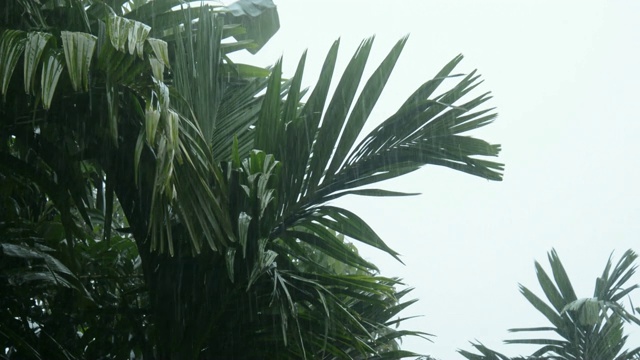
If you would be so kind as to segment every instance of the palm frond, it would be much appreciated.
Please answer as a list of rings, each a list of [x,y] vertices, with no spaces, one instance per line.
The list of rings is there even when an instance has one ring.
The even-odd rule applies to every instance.
[[[496,156],[501,147],[458,134],[487,125],[496,117],[487,110],[474,110],[491,98],[486,94],[458,105],[459,101],[479,84],[475,72],[465,77],[450,89],[434,98],[429,98],[445,80],[451,77],[451,73],[462,57],[457,57],[444,67],[436,76],[418,89],[397,112],[365,137],[358,145],[354,145],[385,84],[406,41],[404,37],[396,45],[368,81],[357,98],[356,95],[373,39],[365,40],[356,52],[341,78],[332,97],[327,96],[337,56],[338,42],[334,43],[327,56],[317,85],[305,103],[296,105],[300,98],[300,83],[305,62],[305,54],[301,59],[295,74],[288,85],[286,100],[281,100],[283,82],[281,76],[281,61],[276,64],[271,75],[255,131],[254,146],[275,156],[282,164],[282,181],[277,191],[281,198],[279,214],[281,225],[270,235],[277,238],[278,232],[300,223],[300,219],[309,218],[329,226],[341,226],[334,229],[379,248],[395,256],[394,252],[370,229],[352,214],[346,215],[342,209],[330,209],[340,219],[329,220],[332,215],[324,213],[331,208],[320,206],[326,202],[347,194],[374,195],[396,195],[396,193],[365,189],[351,190],[414,171],[425,164],[442,165],[489,179],[500,180],[502,165],[477,158],[475,156]]]
[[[537,262],[535,264],[538,281],[552,306],[548,305],[524,286],[520,286],[521,292],[525,297],[538,311],[542,313],[553,326],[547,327],[519,328],[508,330],[512,332],[553,332],[561,337],[560,339],[538,337],[506,340],[506,344],[517,344],[540,345],[538,349],[531,354],[531,358],[556,359],[593,359],[612,360],[635,359],[640,349],[623,350],[628,337],[623,333],[623,323],[628,322],[638,323],[638,319],[626,311],[620,302],[622,298],[619,294],[627,295],[638,286],[636,284],[625,289],[624,284],[629,280],[635,269],[634,262],[637,256],[630,250],[624,253],[621,259],[613,269],[610,257],[601,276],[596,281],[593,298],[577,298],[567,274],[556,251],[552,250],[548,255],[555,283]],[[497,355],[485,347],[471,344],[484,355],[477,355],[464,351],[459,351],[468,359],[493,359]]]

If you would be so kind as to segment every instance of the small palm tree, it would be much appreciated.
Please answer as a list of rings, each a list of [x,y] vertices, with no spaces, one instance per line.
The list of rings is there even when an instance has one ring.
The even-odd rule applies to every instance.
[[[535,263],[537,277],[548,303],[542,300],[525,286],[520,285],[520,292],[537,310],[545,316],[552,326],[510,329],[509,332],[555,332],[556,338],[537,337],[533,338],[506,340],[506,344],[542,345],[528,358],[537,359],[582,360],[623,360],[638,359],[640,355],[640,347],[632,349],[623,349],[626,343],[627,336],[623,334],[624,323],[640,324],[640,320],[624,308],[622,300],[640,285],[626,286],[627,283],[635,273],[637,255],[631,250],[626,251],[613,269],[610,257],[601,276],[597,278],[592,298],[578,298],[556,251],[553,250],[547,255],[551,266],[553,281],[539,263]],[[478,355],[463,350],[459,352],[470,360],[490,359],[505,360],[510,359],[480,344],[472,344],[483,355]]]

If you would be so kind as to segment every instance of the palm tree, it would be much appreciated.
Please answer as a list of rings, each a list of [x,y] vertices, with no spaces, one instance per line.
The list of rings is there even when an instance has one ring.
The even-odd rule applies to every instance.
[[[0,164],[3,187],[3,216],[15,212],[15,218],[2,218],[3,228],[11,237],[3,237],[3,258],[16,258],[2,274],[10,275],[25,267],[31,269],[35,260],[44,271],[15,278],[7,276],[9,289],[16,290],[15,285],[33,285],[23,280],[56,274],[55,268],[72,277],[89,275],[81,259],[85,256],[103,258],[99,248],[106,244],[109,251],[123,251],[111,232],[114,217],[123,212],[127,215],[129,232],[134,232],[139,245],[130,259],[135,259],[139,249],[144,258],[143,267],[149,268],[148,254],[154,246],[147,241],[151,207],[154,213],[182,217],[192,232],[211,234],[212,225],[219,223],[190,216],[195,212],[207,214],[218,204],[209,186],[211,157],[194,117],[181,117],[171,106],[169,59],[169,40],[181,39],[180,26],[192,10],[170,11],[176,2],[162,2],[92,1],[17,1],[4,6],[0,47],[2,70],[0,74],[3,99],[2,110]],[[95,347],[106,357],[112,349],[101,341],[109,326],[79,321],[63,328],[70,330],[59,336],[47,329],[61,328],[60,322],[32,327],[37,319],[26,315],[33,302],[44,312],[53,307],[26,291],[24,296],[11,299],[28,299],[17,311],[26,334],[11,333],[14,317],[3,320],[3,336],[24,352],[37,356],[42,340],[28,344],[31,339],[52,338],[54,353],[70,355],[76,332],[82,332],[82,343],[91,345],[86,349],[79,347],[89,359]],[[232,83],[248,71],[268,76],[268,71],[247,66],[234,68],[220,66],[220,77]],[[182,195],[186,187],[206,202],[186,202],[180,207],[174,206],[177,195],[164,190],[169,189]],[[120,293],[128,288],[112,281],[114,299],[122,319],[127,319]],[[91,244],[91,229],[102,222],[105,243]],[[52,221],[62,225],[64,237],[50,237],[51,232],[42,233]],[[254,80],[234,85],[240,91],[260,87]],[[226,44],[228,52],[255,43],[246,41]],[[238,29],[228,24],[220,38],[234,35]],[[36,250],[45,245],[56,254],[54,259]],[[46,281],[40,286],[58,285],[64,277],[54,276],[54,280]],[[80,300],[86,297],[81,285],[72,283]],[[57,314],[68,313],[63,301],[57,301]],[[91,293],[95,308],[109,309]],[[222,19],[211,11],[208,19],[210,23]],[[140,269],[128,269],[120,277],[136,274]],[[141,320],[140,325],[148,327],[156,323]],[[123,331],[118,338],[136,338]],[[174,102],[185,101],[183,97],[173,94]],[[56,357],[51,353],[40,351],[45,358]],[[154,29],[147,26],[144,19],[153,21]],[[56,258],[72,269],[67,272]],[[195,183],[184,182],[186,173]],[[213,37],[213,43],[219,45],[220,40]]]
[[[639,286],[637,284],[627,287],[626,284],[635,273],[637,255],[631,250],[626,251],[613,269],[610,257],[601,276],[597,278],[593,296],[588,298],[577,298],[572,285],[556,252],[552,250],[548,255],[554,282],[537,261],[535,264],[538,281],[550,304],[546,303],[527,288],[520,284],[520,291],[533,306],[548,319],[552,326],[510,329],[511,332],[554,332],[557,336],[553,338],[533,338],[506,340],[506,344],[518,344],[541,345],[539,349],[532,353],[529,358],[535,359],[624,360],[640,358],[640,347],[623,350],[628,336],[623,334],[623,326],[625,322],[640,324],[640,320],[625,309],[621,301]],[[478,355],[463,350],[459,352],[469,360],[490,359],[510,359],[505,356],[489,349],[480,344],[472,344],[483,355]]]
[[[389,118],[357,144],[359,136],[407,40],[402,38],[357,93],[374,39],[364,40],[342,75],[333,94],[329,94],[340,42],[331,47],[315,87],[308,94],[301,86],[305,55],[292,79],[282,79],[281,61],[269,70],[233,63],[225,54],[242,48],[257,49],[277,27],[277,16],[270,1],[252,1],[261,11],[257,18],[243,11],[244,1],[231,6],[192,6],[187,2],[168,0],[54,1],[22,0],[5,7],[0,40],[0,88],[3,100],[0,128],[0,175],[33,186],[38,199],[20,207],[20,220],[41,221],[39,204],[50,204],[64,231],[54,247],[58,259],[81,279],[84,267],[75,260],[85,244],[111,244],[115,231],[135,241],[145,293],[139,306],[146,326],[135,335],[148,342],[138,353],[158,358],[397,358],[413,354],[399,350],[396,340],[410,332],[394,329],[397,313],[412,302],[399,302],[407,291],[397,289],[399,280],[378,276],[375,268],[341,239],[344,235],[398,257],[362,219],[345,209],[329,205],[329,201],[345,195],[397,196],[406,194],[362,187],[414,171],[427,164],[444,166],[492,180],[501,180],[502,165],[478,157],[497,155],[501,147],[460,134],[489,124],[496,116],[491,109],[477,109],[491,98],[486,94],[467,100],[467,94],[479,84],[475,71],[467,76],[451,75],[461,56],[455,58],[421,87]],[[356,271],[341,274],[309,254],[309,248]],[[24,353],[36,354],[37,348],[4,333]],[[81,332],[85,342],[95,330],[87,324]],[[58,350],[58,354],[83,357],[81,353]],[[100,240],[93,236],[96,226],[104,230]],[[438,90],[443,82],[453,82],[448,90]],[[92,286],[77,286],[77,292]]]

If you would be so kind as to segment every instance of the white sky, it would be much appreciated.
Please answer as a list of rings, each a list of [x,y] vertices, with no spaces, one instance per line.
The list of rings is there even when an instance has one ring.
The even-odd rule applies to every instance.
[[[466,56],[458,70],[465,73],[477,68],[485,80],[475,94],[492,91],[499,118],[495,123],[470,135],[503,145],[500,161],[506,163],[504,182],[491,182],[447,169],[430,166],[382,186],[388,189],[423,193],[413,198],[348,198],[339,203],[364,217],[391,247],[400,252],[406,267],[377,252],[361,248],[362,253],[381,267],[383,276],[402,276],[420,300],[403,314],[425,316],[407,323],[406,327],[435,334],[434,343],[408,338],[403,347],[442,359],[462,359],[455,349],[470,349],[468,342],[475,339],[508,355],[527,354],[523,348],[502,345],[508,328],[546,325],[543,318],[518,292],[517,283],[522,283],[540,295],[533,264],[536,259],[547,268],[546,252],[555,246],[580,297],[591,296],[596,277],[600,274],[611,251],[618,255],[637,244],[640,227],[640,171],[638,165],[640,122],[637,113],[640,78],[640,0],[560,1],[478,0],[452,1],[276,0],[281,20],[281,30],[257,56],[243,55],[233,57],[238,61],[267,66],[283,54],[285,76],[291,76],[304,49],[309,49],[305,84],[313,85],[330,44],[341,36],[339,69],[343,69],[362,38],[377,34],[368,69],[371,73],[401,35],[412,34],[371,119],[369,130],[390,115],[417,88],[460,52]],[[631,345],[640,345],[640,328],[631,330]],[[633,298],[640,305],[640,291]]]

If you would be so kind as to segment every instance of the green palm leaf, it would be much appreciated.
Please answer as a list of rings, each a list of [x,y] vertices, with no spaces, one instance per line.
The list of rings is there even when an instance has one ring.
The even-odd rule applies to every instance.
[[[25,47],[24,76],[25,92],[33,94],[34,92],[34,86],[37,68],[40,63],[40,60],[45,50],[47,44],[53,37],[51,34],[39,32],[30,32],[27,36]]]
[[[41,83],[41,95],[44,109],[48,109],[50,108],[57,85],[63,70],[63,54],[61,50],[48,50],[44,57],[42,68]]]
[[[338,84],[333,96],[323,117],[323,122],[317,132],[315,139],[315,143],[312,150],[312,156],[309,163],[309,177],[307,181],[306,192],[315,192],[326,173],[327,167],[345,122],[361,78],[369,54],[373,43],[373,38],[363,41],[352,58]]]
[[[274,66],[255,131],[254,146],[274,155],[282,162],[282,181],[277,191],[281,195],[279,215],[281,224],[274,229],[283,229],[310,221],[316,221],[337,231],[397,256],[360,218],[342,209],[320,205],[330,200],[349,194],[372,195],[401,195],[397,193],[364,189],[350,190],[414,171],[424,164],[441,165],[490,179],[500,180],[503,165],[476,158],[476,156],[496,156],[501,148],[481,140],[460,136],[461,132],[484,126],[496,117],[485,110],[474,110],[490,99],[486,94],[459,105],[455,104],[477,86],[477,76],[473,73],[465,77],[451,89],[433,99],[428,98],[450,74],[463,57],[458,57],[444,67],[434,78],[420,87],[394,115],[385,121],[356,146],[355,142],[385,84],[406,40],[400,40],[368,81],[357,101],[355,97],[372,43],[370,39],[363,42],[347,67],[326,109],[328,91],[337,55],[338,42],[334,43],[326,58],[318,84],[304,104],[295,105],[300,97],[300,86],[305,60],[304,54],[291,81],[283,85],[280,61]],[[286,101],[282,101],[283,86],[287,86]],[[272,237],[278,237],[280,232],[272,232]]]
[[[23,52],[24,52],[26,39],[26,33],[19,30],[4,30],[0,39],[0,63],[2,64],[0,67],[0,89],[4,97],[6,97],[8,87],[16,65]]]
[[[77,32],[62,31],[61,36],[67,68],[73,89],[77,92],[82,91],[88,91],[89,87],[89,67],[94,54],[94,50],[97,42],[97,37],[93,35],[85,33]]]
[[[597,279],[593,298],[577,298],[567,274],[556,251],[552,250],[548,255],[555,282],[555,284],[536,261],[535,265],[539,283],[552,306],[548,305],[524,286],[520,286],[521,292],[534,307],[554,326],[510,329],[511,332],[554,332],[563,339],[531,338],[505,340],[507,344],[543,345],[531,354],[531,358],[541,358],[573,360],[577,359],[626,360],[635,359],[640,349],[636,348],[622,351],[626,343],[627,337],[623,332],[623,323],[628,322],[638,323],[638,319],[627,312],[619,301],[621,298],[618,294],[628,295],[637,285],[627,288],[623,286],[635,269],[634,261],[637,257],[631,250],[627,251],[613,269],[610,257],[601,276]],[[484,355],[478,355],[463,351],[459,351],[468,359],[494,359],[497,354],[486,348],[472,345]]]

